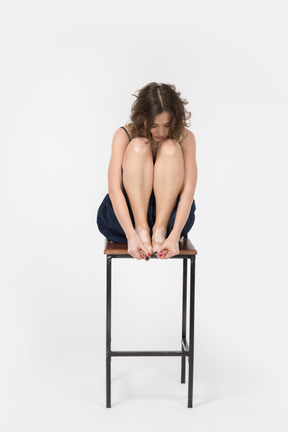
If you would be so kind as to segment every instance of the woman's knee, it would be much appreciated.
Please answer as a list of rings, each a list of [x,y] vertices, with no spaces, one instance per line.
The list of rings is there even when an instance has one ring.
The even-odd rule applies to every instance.
[[[126,151],[127,152],[131,152],[138,155],[145,155],[151,153],[151,147],[149,144],[145,144],[146,141],[147,143],[147,138],[141,137],[137,137],[133,139],[132,139],[128,145]]]
[[[180,142],[176,142],[171,139],[166,139],[160,143],[158,151],[160,153],[158,154],[175,157],[176,155],[183,156],[182,149],[179,143]]]

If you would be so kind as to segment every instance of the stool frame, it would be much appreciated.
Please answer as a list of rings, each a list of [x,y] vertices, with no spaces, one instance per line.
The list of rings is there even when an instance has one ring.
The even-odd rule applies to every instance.
[[[182,302],[182,327],[181,350],[177,351],[115,351],[111,349],[111,293],[112,289],[111,285],[112,273],[112,259],[118,258],[135,259],[127,251],[127,245],[122,245],[114,243],[117,245],[126,247],[126,252],[117,253],[117,251],[109,252],[109,248],[105,250],[106,255],[106,407],[111,409],[111,361],[112,357],[127,356],[177,356],[181,357],[181,383],[185,383],[185,373],[186,357],[188,360],[188,408],[192,408],[193,404],[193,384],[194,362],[194,333],[195,311],[195,264],[197,252],[191,243],[192,248],[185,252],[180,250],[179,254],[168,259],[183,259],[183,279]],[[188,313],[189,317],[189,345],[187,341],[187,289],[188,259],[190,262],[190,294],[189,309]],[[154,254],[150,259],[158,259]],[[183,237],[187,240],[187,235]],[[113,242],[108,243],[113,244]]]

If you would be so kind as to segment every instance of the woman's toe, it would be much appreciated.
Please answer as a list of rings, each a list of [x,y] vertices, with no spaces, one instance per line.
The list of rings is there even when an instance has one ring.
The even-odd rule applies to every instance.
[[[143,245],[145,245],[147,249],[150,254],[151,256],[153,252],[153,249],[151,245],[143,243],[145,244]]]
[[[153,253],[157,253],[158,248],[163,244],[163,242],[161,243],[157,242],[153,242]]]

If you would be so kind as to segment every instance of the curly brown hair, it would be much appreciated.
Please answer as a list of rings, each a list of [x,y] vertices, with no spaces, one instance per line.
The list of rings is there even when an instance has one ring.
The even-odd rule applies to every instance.
[[[185,106],[188,102],[187,100],[180,97],[180,92],[176,92],[176,87],[172,84],[168,84],[151,82],[135,92],[137,93],[132,95],[137,99],[132,103],[130,119],[132,121],[126,123],[130,130],[130,134],[132,138],[139,137],[148,137],[146,144],[150,144],[152,140],[152,135],[150,131],[157,115],[167,111],[171,115],[171,119],[168,137],[180,143],[185,138],[184,133],[185,132],[184,128],[191,125],[188,122],[191,116],[191,112],[186,111]],[[144,123],[146,120],[146,128]]]

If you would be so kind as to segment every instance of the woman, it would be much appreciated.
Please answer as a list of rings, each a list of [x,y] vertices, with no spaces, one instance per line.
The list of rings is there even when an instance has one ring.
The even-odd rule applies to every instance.
[[[197,179],[196,146],[194,134],[185,127],[192,114],[185,109],[186,100],[181,98],[174,85],[153,82],[136,91],[136,99],[132,105],[130,118],[131,122],[117,129],[113,136],[111,157],[108,170],[108,192],[97,211],[97,221],[98,229],[108,240],[128,244],[128,252],[133,258],[149,260],[153,252],[159,259],[167,259],[179,253],[178,240],[189,231],[194,223],[196,207],[194,197]]]

